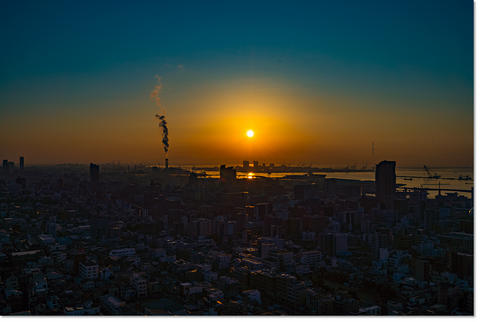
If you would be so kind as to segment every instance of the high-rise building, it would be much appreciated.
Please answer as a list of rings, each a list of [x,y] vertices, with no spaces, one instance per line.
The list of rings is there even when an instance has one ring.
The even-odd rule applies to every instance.
[[[8,167],[8,160],[3,160],[2,168],[3,167],[5,169],[9,168]]]
[[[253,161],[253,165],[254,169],[257,169],[259,165],[259,162],[257,161]]]
[[[220,179],[222,183],[232,182],[236,180],[236,170],[232,167],[226,167],[225,165],[221,165],[220,170]]]
[[[20,169],[23,169],[24,167],[24,157],[22,156],[20,156],[19,161],[19,165]]]
[[[99,181],[99,166],[93,163],[91,163],[90,166],[90,181],[96,183]]]
[[[250,167],[249,162],[250,161],[244,160],[243,163],[243,167],[244,169],[248,169]]]
[[[383,161],[376,165],[375,179],[376,183],[376,197],[382,208],[392,208],[393,206],[394,195],[396,190],[396,175],[395,171],[396,161]]]

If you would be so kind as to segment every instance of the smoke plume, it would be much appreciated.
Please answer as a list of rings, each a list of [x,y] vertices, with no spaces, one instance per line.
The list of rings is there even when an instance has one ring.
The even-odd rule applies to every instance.
[[[155,117],[159,119],[159,128],[160,126],[163,130],[163,136],[162,141],[164,148],[164,152],[167,153],[169,148],[168,131],[167,123],[165,119],[165,115],[156,114]]]
[[[150,95],[150,98],[155,101],[155,104],[159,107],[161,107],[160,96],[160,92],[162,88],[161,78],[159,75],[155,75],[155,77],[157,80],[157,84],[152,91]]]
[[[164,149],[165,155],[168,151],[169,147],[168,132],[168,130],[165,113],[165,109],[163,109],[163,113],[161,114],[155,114],[155,116],[159,121],[159,127],[162,128],[163,132],[163,136],[162,141]],[[150,98],[155,101],[155,104],[159,107],[163,107],[161,106],[160,97],[160,92],[162,88],[161,78],[158,74],[157,76],[156,74],[157,84],[152,91],[150,95]]]

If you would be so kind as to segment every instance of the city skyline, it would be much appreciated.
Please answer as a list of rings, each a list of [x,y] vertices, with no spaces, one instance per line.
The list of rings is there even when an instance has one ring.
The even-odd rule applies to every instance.
[[[172,164],[212,164],[240,162],[244,159],[290,164],[307,163],[334,166],[374,164],[379,160],[396,160],[399,166],[473,166],[473,22],[472,3],[465,1],[409,1],[399,4],[368,1],[333,4],[322,2],[291,5],[287,3],[199,4],[184,2],[179,4],[143,2],[133,6],[108,3],[5,3],[1,34],[7,49],[1,53],[0,100],[0,159],[16,159],[23,154],[29,164],[130,162],[163,162],[161,132],[155,124],[154,114],[161,112],[149,96],[160,75],[163,84],[159,96],[168,118],[170,143],[169,158]],[[255,137],[249,139],[244,133],[249,129],[255,130]],[[371,154],[371,143],[375,141],[375,156]]]
[[[0,241],[0,316],[185,316],[475,316],[475,249],[474,93],[474,1],[460,0],[271,1],[199,1],[185,0],[93,1],[3,1],[0,5]]]

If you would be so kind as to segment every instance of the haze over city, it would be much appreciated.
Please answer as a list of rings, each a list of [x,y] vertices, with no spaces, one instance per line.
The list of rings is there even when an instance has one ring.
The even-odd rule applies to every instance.
[[[23,154],[31,164],[127,162],[163,162],[162,134],[153,115],[162,112],[150,97],[159,75],[161,79],[160,102],[168,121],[170,145],[168,156],[173,164],[202,164],[239,163],[244,159],[290,164],[316,164],[328,166],[363,165],[373,166],[378,159],[393,159],[400,166],[473,166],[473,15],[470,1],[406,1],[401,4],[381,1],[343,2],[264,2],[244,1],[237,3],[211,2],[142,2],[118,5],[110,1],[48,2],[23,1],[2,3],[0,32],[3,49],[0,53],[0,158],[16,159]],[[256,133],[252,138],[245,135],[250,128]]]

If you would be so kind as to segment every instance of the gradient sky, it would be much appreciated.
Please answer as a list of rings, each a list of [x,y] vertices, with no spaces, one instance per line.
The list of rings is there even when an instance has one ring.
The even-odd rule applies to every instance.
[[[239,163],[244,159],[295,164],[339,165],[372,163],[384,159],[397,160],[399,166],[473,166],[473,1],[460,0],[442,1],[145,1],[7,1],[0,3],[0,158],[17,160],[23,154],[28,163],[99,162],[151,162],[163,159],[161,135],[153,114],[161,111],[149,97],[159,74],[162,78],[161,103],[167,114],[171,147],[168,156],[173,164]],[[249,140],[244,134],[251,127],[257,134]],[[371,144],[375,141],[375,157],[371,153]]]

